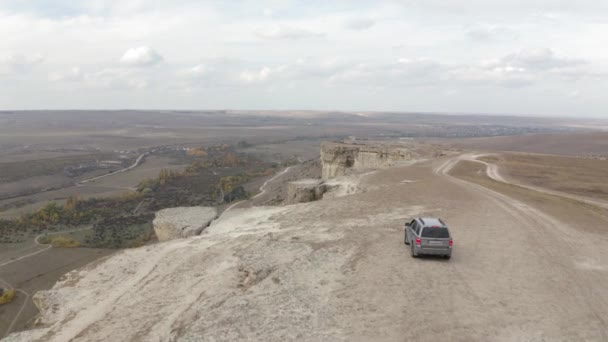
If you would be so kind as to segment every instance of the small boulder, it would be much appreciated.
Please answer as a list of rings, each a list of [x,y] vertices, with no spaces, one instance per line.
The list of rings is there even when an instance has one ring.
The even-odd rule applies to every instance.
[[[323,194],[326,190],[321,180],[313,179],[306,179],[288,183],[286,204],[292,204],[309,202],[319,200],[322,198]]]
[[[212,207],[179,207],[164,209],[156,212],[153,222],[154,229],[159,241],[165,241],[199,235],[213,220],[217,218],[218,214],[217,209]]]

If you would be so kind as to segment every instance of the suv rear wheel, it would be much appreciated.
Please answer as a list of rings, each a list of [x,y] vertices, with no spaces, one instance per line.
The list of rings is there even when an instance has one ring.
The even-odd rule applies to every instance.
[[[416,252],[415,253],[415,248],[413,244],[411,246],[411,255],[413,258],[417,258],[418,256]]]

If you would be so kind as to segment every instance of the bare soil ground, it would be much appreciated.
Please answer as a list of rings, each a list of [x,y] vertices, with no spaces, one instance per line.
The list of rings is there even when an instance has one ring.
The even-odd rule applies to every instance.
[[[4,207],[9,209],[0,212],[0,218],[6,218],[11,219],[19,217],[21,214],[35,211],[50,202],[64,203],[65,199],[72,195],[78,195],[82,198],[99,197],[110,197],[120,195],[129,192],[141,181],[145,179],[158,177],[160,170],[165,169],[179,170],[183,169],[184,165],[173,165],[171,159],[166,157],[150,156],[139,166],[127,172],[119,173],[93,181],[75,186],[67,186],[61,189],[42,192],[33,195],[21,196],[4,200],[0,200],[0,207]],[[21,183],[33,181],[31,178],[26,181],[22,181],[15,186],[22,186]],[[7,187],[11,184],[2,184],[0,189],[5,186]],[[11,204],[17,206],[16,208],[9,208]],[[29,203],[23,206],[22,202]]]
[[[17,208],[6,209],[0,212],[0,218],[5,218],[10,219],[19,217],[21,214],[35,211],[50,202],[55,202],[59,204],[64,204],[66,198],[77,193],[81,198],[100,197],[111,197],[120,195],[131,190],[115,187],[93,186],[76,186],[68,187],[58,190],[54,190],[40,193],[33,195],[19,197],[0,201],[0,207],[9,207],[21,202],[29,203],[24,205],[20,203]]]
[[[589,156],[608,157],[608,132],[588,132],[586,133],[541,134],[534,134],[519,136],[507,136],[476,138],[460,139],[434,140],[436,142],[451,146],[468,150],[491,151],[504,151],[536,153],[562,155],[581,156]]]
[[[88,154],[87,152],[53,152],[49,151],[39,152],[41,151],[34,152],[30,152],[18,151],[20,152],[4,153],[0,153],[0,160],[7,163],[14,162],[21,162],[33,160],[40,160],[56,158],[67,157],[73,157],[80,156]]]
[[[73,180],[66,176],[61,174],[54,174],[56,175],[30,177],[26,179],[13,182],[0,183],[0,199],[3,199],[15,197],[23,197],[24,194],[30,194],[39,192],[45,189],[55,189],[69,186],[74,184]]]
[[[289,158],[299,159],[299,161],[304,161],[312,159],[318,159],[320,147],[321,139],[310,139],[308,140],[299,140],[283,142],[271,144],[261,144],[246,148],[240,149],[240,152],[246,153],[250,153],[261,156],[269,160],[279,160]]]
[[[22,291],[18,293],[19,300],[0,307],[0,337],[4,336],[8,329],[12,324],[12,332],[20,331],[26,329],[31,329],[38,310],[30,299],[36,292],[50,288],[68,271],[81,267],[104,256],[109,255],[115,251],[111,250],[80,248],[52,248],[46,251],[23,260],[19,262],[0,267],[0,280],[9,284]],[[25,298],[24,292],[29,294],[30,298]]]

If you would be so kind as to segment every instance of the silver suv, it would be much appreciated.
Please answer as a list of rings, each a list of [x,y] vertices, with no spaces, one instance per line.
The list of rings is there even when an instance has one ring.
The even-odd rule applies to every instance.
[[[440,218],[417,218],[405,224],[405,234],[404,243],[411,246],[411,256],[415,258],[423,254],[436,255],[443,255],[447,260],[451,258],[453,246],[453,241],[447,226]]]

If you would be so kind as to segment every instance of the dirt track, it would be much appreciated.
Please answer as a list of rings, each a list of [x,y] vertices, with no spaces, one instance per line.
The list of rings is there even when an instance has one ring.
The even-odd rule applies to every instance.
[[[19,294],[16,301],[0,308],[0,338],[9,332],[22,330],[31,327],[35,316],[38,311],[31,299],[32,295],[38,291],[49,288],[66,272],[84,265],[100,257],[110,254],[111,251],[79,248],[73,249],[52,249],[51,245],[39,243],[42,234],[35,237],[30,245],[10,253],[1,254],[3,258],[0,262],[0,287],[16,289]],[[90,227],[49,233],[48,235],[58,235],[90,229]]]
[[[530,190],[547,194],[571,199],[603,208],[608,210],[608,202],[602,200],[589,198],[552,190],[532,185],[505,179],[501,174],[497,165],[481,160],[477,159],[486,155],[482,154],[467,154],[461,156],[460,159],[472,161],[486,165],[486,173],[488,177],[499,182],[516,185]]]
[[[371,173],[362,179],[360,193],[306,204],[280,208],[234,209],[201,237],[123,252],[90,270],[73,276],[74,280],[50,294],[51,303],[56,300],[64,308],[49,317],[50,329],[18,340],[85,341],[121,339],[127,341],[199,340],[210,341],[246,340],[255,341],[434,341],[447,339],[455,341],[608,341],[608,230],[592,233],[575,224],[563,222],[535,208],[534,204],[525,202],[449,175],[459,156]],[[412,259],[403,241],[403,224],[411,216],[441,216],[451,227],[456,244],[451,261],[435,258]],[[80,297],[80,302],[61,300]],[[104,293],[101,302],[94,293]]]

